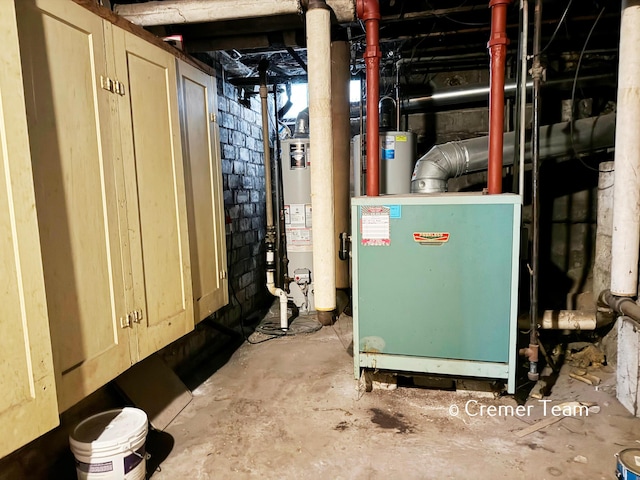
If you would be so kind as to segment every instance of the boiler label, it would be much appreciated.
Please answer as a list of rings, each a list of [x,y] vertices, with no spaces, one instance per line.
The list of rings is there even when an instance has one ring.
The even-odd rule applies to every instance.
[[[361,206],[361,219],[360,223],[361,231],[361,244],[364,246],[386,246],[390,245],[390,211],[389,207],[381,206]]]
[[[450,233],[446,232],[413,232],[413,240],[418,243],[422,245],[441,245],[449,241]]]

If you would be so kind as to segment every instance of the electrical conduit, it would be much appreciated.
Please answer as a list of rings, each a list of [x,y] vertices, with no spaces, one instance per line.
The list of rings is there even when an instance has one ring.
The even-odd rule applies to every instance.
[[[330,10],[324,0],[309,0],[306,16],[308,72],[310,151],[312,156],[310,176],[311,182],[311,200],[313,216],[313,245],[314,295],[315,305],[320,323],[324,325],[330,325],[334,322],[336,314],[336,278],[335,259],[336,255],[334,207],[333,160],[333,142],[331,102],[331,81]]]
[[[366,36],[366,49],[364,55],[366,66],[366,153],[367,157],[366,188],[366,196],[379,196],[379,115],[378,108],[379,86],[379,67],[381,55],[379,44],[379,30],[380,12],[378,0],[357,0],[356,9],[358,17],[365,22]]]

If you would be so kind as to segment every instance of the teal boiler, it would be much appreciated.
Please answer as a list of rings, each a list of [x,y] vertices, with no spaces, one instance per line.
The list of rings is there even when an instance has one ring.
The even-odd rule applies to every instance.
[[[514,393],[516,369],[517,309],[521,206],[521,197],[511,194],[487,195],[480,193],[445,193],[352,198],[352,231],[354,362],[356,379],[360,377],[362,369],[369,369],[506,380],[508,393]]]

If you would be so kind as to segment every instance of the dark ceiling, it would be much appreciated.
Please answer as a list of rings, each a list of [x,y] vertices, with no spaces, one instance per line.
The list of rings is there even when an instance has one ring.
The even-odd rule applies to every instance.
[[[487,45],[490,33],[490,11],[487,0],[381,0],[380,36],[383,54],[381,72],[383,82],[395,82],[397,60],[404,59],[398,77],[405,93],[409,95],[420,90],[421,85],[427,84],[430,76],[442,72],[488,70],[489,60]],[[264,58],[270,59],[270,74],[278,77],[280,82],[304,81],[305,72],[302,67],[306,61],[304,16],[295,15],[194,24],[170,25],[148,29],[159,36],[182,34],[185,50],[191,53],[223,51],[230,77],[238,83],[250,83],[255,76],[258,62]],[[569,0],[559,1],[543,1],[542,42],[547,73],[550,78],[573,75],[582,50],[581,75],[609,73],[613,76],[617,69],[617,53],[620,12],[620,1]],[[352,49],[351,70],[354,75],[364,71],[362,56],[365,47],[364,26],[359,20],[351,23],[333,26],[333,37],[351,40]],[[517,0],[509,6],[507,22],[510,41],[507,64],[515,69],[518,46],[520,8]],[[534,0],[530,0],[530,42],[531,46]],[[141,3],[141,0],[119,0],[118,3]]]

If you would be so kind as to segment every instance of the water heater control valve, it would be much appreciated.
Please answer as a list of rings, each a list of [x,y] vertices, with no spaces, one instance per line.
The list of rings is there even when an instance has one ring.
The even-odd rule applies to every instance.
[[[310,269],[304,268],[294,270],[294,281],[299,285],[309,285],[311,282],[311,274]]]

